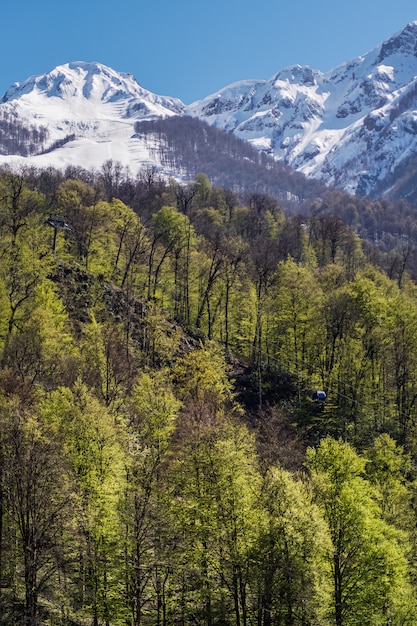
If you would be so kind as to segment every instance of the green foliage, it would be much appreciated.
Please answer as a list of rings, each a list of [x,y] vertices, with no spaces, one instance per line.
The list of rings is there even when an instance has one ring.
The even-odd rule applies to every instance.
[[[160,180],[154,171],[126,179],[117,164],[107,163],[100,175],[74,170],[63,173],[0,174],[0,624],[18,624],[167,626],[171,624],[258,626],[415,625],[416,546],[417,289],[410,279],[407,250],[392,249],[390,277],[375,264],[379,257],[330,210],[332,206],[356,224],[363,207],[368,218],[388,212],[385,201],[375,207],[331,193],[305,217],[286,217],[273,197],[253,192],[243,199],[230,190],[214,188],[204,173],[185,186]],[[47,220],[50,209],[71,227],[52,229]],[[311,400],[315,388],[328,392],[324,407]],[[306,448],[306,474],[298,475]],[[287,468],[270,466],[280,459]]]
[[[173,324],[155,302],[150,302],[147,306],[147,313],[144,322],[144,327],[143,350],[145,363],[152,367],[160,367],[171,366],[175,360],[175,356],[180,350],[180,346],[183,338],[180,328]]]
[[[232,400],[232,385],[228,377],[223,353],[215,343],[210,343],[193,350],[183,357],[178,358],[173,373],[181,398],[198,402],[205,403],[219,409],[228,401]]]
[[[272,297],[270,319],[268,323],[271,339],[275,341],[280,351],[288,369],[297,371],[300,377],[308,376],[309,360],[316,350],[317,340],[320,332],[319,319],[316,312],[322,307],[323,293],[317,286],[316,276],[307,268],[296,264],[292,259],[279,263],[274,286],[271,292]],[[321,386],[324,381],[320,381]]]
[[[146,284],[146,278],[144,274],[140,281],[137,274],[142,270],[142,266],[145,262],[145,253],[149,245],[148,238],[145,229],[137,215],[134,211],[119,200],[115,199],[107,205],[108,223],[105,230],[107,234],[105,244],[108,248],[109,242],[112,238],[113,259],[109,259],[112,267],[113,277],[119,282],[122,288],[133,285],[141,286]],[[109,235],[114,235],[111,239]]]
[[[113,418],[99,402],[79,382],[72,391],[63,387],[45,398],[42,411],[44,418],[60,433],[63,440],[63,452],[70,468],[74,486],[75,515],[74,520],[75,544],[73,549],[80,554],[79,562],[71,569],[72,585],[80,603],[79,616],[92,614],[96,620],[111,620],[118,624],[123,614],[121,600],[122,579],[121,572],[122,556],[121,529],[119,525],[118,504],[124,481],[123,435],[118,432]]]
[[[366,452],[367,463],[366,468],[366,474],[371,482],[377,487],[381,497],[381,508],[384,519],[398,528],[407,528],[410,523],[410,503],[411,493],[407,485],[407,477],[410,473],[412,468],[410,456],[387,434],[377,436],[372,446]]]
[[[407,572],[407,555],[399,531],[383,519],[377,500],[377,494],[363,476],[366,461],[357,455],[351,445],[328,438],[322,441],[317,450],[309,449],[307,453],[307,465],[311,472],[319,504],[323,507],[324,515],[329,527],[332,545],[327,557],[331,565],[334,583],[333,604],[333,616],[337,626],[360,623],[385,624],[388,616],[395,623],[400,623],[412,606],[412,597]]]
[[[185,427],[188,434],[186,439],[182,439],[176,453],[178,459],[174,466],[174,480],[182,488],[174,502],[174,510],[180,524],[182,541],[181,547],[185,559],[181,561],[181,572],[187,604],[186,621],[196,619],[202,623],[214,623],[218,620],[228,624],[235,624],[247,621],[257,613],[256,596],[250,588],[255,576],[255,551],[263,519],[260,503],[261,478],[259,472],[252,438],[244,427],[234,425],[226,418],[215,421],[202,412],[196,417],[196,407],[191,407]]]
[[[134,424],[140,436],[140,441],[165,450],[175,429],[175,424],[181,403],[174,395],[169,380],[168,373],[164,370],[152,374],[143,372],[139,377],[132,395],[135,413]]]
[[[0,596],[1,622],[7,624],[18,623],[23,617],[27,623],[36,623],[42,607],[48,605],[54,606],[59,597],[62,566],[70,553],[72,507],[74,502],[67,465],[62,457],[62,440],[56,429],[42,419],[37,406],[25,407],[17,398],[8,401],[2,396],[0,402],[0,574],[3,592]],[[60,559],[55,558],[57,554],[61,555]]]
[[[84,358],[83,377],[103,400],[106,406],[116,409],[126,396],[128,386],[130,381],[131,369],[129,365],[130,353],[130,347],[122,324],[111,322],[104,324],[100,324],[93,315],[90,323],[86,328],[81,348],[81,352]]]
[[[279,468],[271,468],[265,477],[264,490],[265,509],[267,513],[266,522],[262,529],[258,547],[255,557],[259,561],[260,575],[258,579],[262,587],[263,617],[270,614],[272,623],[285,624],[291,621],[295,624],[308,623],[327,624],[331,598],[330,568],[325,559],[326,555],[331,549],[331,542],[328,528],[317,505],[313,503],[308,489],[302,482],[295,479],[289,472]]]

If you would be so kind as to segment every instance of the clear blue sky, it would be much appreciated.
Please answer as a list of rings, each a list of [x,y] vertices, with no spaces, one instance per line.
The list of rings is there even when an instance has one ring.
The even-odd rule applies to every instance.
[[[98,61],[116,70],[132,73],[143,87],[161,95],[178,97],[187,104],[204,97],[233,82],[244,79],[266,79],[287,66],[300,63],[325,72],[343,62],[367,52],[417,18],[417,0],[351,0],[339,3],[333,0],[211,0],[203,3],[198,0],[74,0],[67,3],[54,0],[7,0],[1,10],[0,65],[0,98],[13,82],[22,81],[31,75],[45,73],[57,65],[70,61]]]

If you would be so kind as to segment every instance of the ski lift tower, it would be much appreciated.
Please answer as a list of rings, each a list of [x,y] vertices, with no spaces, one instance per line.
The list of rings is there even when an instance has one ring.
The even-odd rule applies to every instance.
[[[64,230],[68,230],[68,231],[72,230],[72,226],[68,225],[65,219],[62,215],[50,214],[49,219],[44,222],[54,228],[54,232],[52,248],[55,257],[56,249],[57,233],[59,229]]]

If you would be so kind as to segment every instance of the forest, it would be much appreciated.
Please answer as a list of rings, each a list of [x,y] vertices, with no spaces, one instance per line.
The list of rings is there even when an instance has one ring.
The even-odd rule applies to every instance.
[[[214,187],[202,172],[186,185],[161,179],[154,170],[144,170],[135,179],[111,161],[98,172],[2,168],[0,175],[0,626],[417,626],[417,290],[413,237],[415,217],[411,206],[351,197],[336,190],[288,212],[271,196]],[[325,390],[326,402],[316,402],[316,390]]]
[[[173,116],[166,118],[138,121],[134,123],[135,136],[144,139],[153,158],[174,176],[181,176],[182,180],[192,181],[198,173],[203,172],[208,176],[212,185],[223,187],[239,192],[248,191],[269,194],[281,201],[293,198],[315,198],[326,189],[323,183],[314,179],[309,179],[282,162],[274,160],[272,156],[258,150],[249,143],[237,137],[233,133],[216,127],[196,118],[188,116]]]

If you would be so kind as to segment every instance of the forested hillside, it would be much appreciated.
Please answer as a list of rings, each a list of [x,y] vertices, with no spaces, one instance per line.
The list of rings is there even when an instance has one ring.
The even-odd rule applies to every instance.
[[[395,211],[389,203],[371,203],[334,192],[304,209],[304,215],[286,215],[273,197],[254,193],[241,196],[227,189],[212,187],[206,174],[185,186],[161,180],[150,170],[133,180],[110,162],[99,172],[38,170],[0,172],[0,625],[63,626],[296,626],[417,625],[417,419],[417,290],[412,269],[413,242],[401,226],[389,234],[379,216]],[[411,208],[403,204],[403,216],[410,233],[413,227]],[[325,404],[316,402],[317,389],[327,393]],[[365,216],[374,216],[365,233]]]
[[[155,161],[161,164],[163,171],[170,172],[186,181],[193,180],[199,172],[204,172],[214,185],[230,188],[236,192],[253,191],[270,194],[288,204],[318,198],[325,192],[326,186],[318,180],[310,179],[297,172],[283,162],[277,161],[231,133],[189,116],[173,116],[153,120],[139,121],[135,123],[135,138],[142,138],[149,147],[150,154]]]

